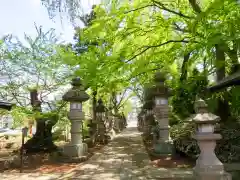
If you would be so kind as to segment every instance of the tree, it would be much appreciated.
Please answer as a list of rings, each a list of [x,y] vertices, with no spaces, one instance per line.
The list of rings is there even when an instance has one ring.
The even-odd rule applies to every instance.
[[[111,1],[111,7],[105,10],[101,6],[95,7],[96,19],[90,27],[85,29],[82,36],[90,40],[94,40],[98,39],[100,44],[104,38],[104,46],[100,49],[95,49],[85,55],[89,58],[99,52],[102,56],[102,60],[107,66],[113,76],[120,74],[125,80],[142,82],[151,80],[154,71],[159,70],[164,71],[177,83],[187,80],[193,69],[199,65],[204,66],[205,76],[212,76],[215,72],[218,80],[222,79],[229,72],[227,66],[233,71],[237,71],[238,63],[236,60],[236,56],[238,40],[238,32],[239,6],[233,1],[221,1],[217,0],[213,1],[210,0],[202,2],[199,6],[195,0],[182,0],[178,3],[171,1],[166,1],[162,2],[153,0],[135,0],[130,3]],[[223,114],[218,114],[224,119]],[[236,27],[231,25],[236,23]],[[219,103],[219,107],[224,106]],[[111,52],[110,54],[105,52]]]
[[[80,0],[50,0],[52,1],[46,0],[41,0],[42,4],[47,8],[50,18],[52,18],[56,17],[59,13],[62,19],[62,14],[68,15],[66,16],[69,18],[73,23],[76,17],[77,18],[83,14],[82,3],[84,2]]]
[[[26,114],[36,120],[36,132],[32,139],[26,142],[25,147],[28,152],[34,151],[55,149],[56,147],[52,141],[52,128],[58,120],[58,113],[65,104],[57,105],[59,101],[58,97],[62,92],[67,82],[66,80],[71,76],[71,68],[61,63],[60,58],[56,53],[57,38],[54,33],[53,29],[43,33],[42,27],[38,28],[36,26],[37,35],[34,39],[25,34],[25,43],[20,42],[19,40],[13,37],[7,41],[5,43],[9,50],[8,58],[1,61],[1,74],[7,77],[6,82],[0,87],[2,88],[1,95],[3,97],[8,97],[8,101],[14,101],[19,106],[25,108]]]
[[[91,39],[85,38],[83,32],[91,26],[94,22],[96,17],[95,10],[93,5],[91,12],[81,17],[81,19],[84,23],[86,27],[82,28],[76,28],[74,39],[75,39],[75,43],[72,46],[72,52],[68,50],[67,52],[65,50],[62,54],[67,57],[65,62],[73,66],[80,66],[76,73],[78,75],[84,78],[86,86],[92,90],[93,98],[93,110],[96,105],[96,96],[104,96],[105,93],[111,96],[114,94],[114,99],[116,98],[117,94],[121,92],[124,88],[121,84],[122,79],[119,75],[118,78],[114,77],[109,77],[108,73],[110,73],[111,69],[108,69],[108,62],[104,61],[105,54],[110,52],[98,52],[98,50],[106,46],[104,39],[97,38],[95,39]],[[72,54],[72,58],[69,58],[69,55],[66,56],[66,53]],[[115,110],[119,109],[117,106],[121,107],[115,103],[116,107],[115,106]],[[119,103],[126,102],[121,100]],[[95,114],[93,111],[93,117]],[[114,104],[110,105],[114,106]],[[88,55],[91,54],[91,56]]]
[[[115,82],[115,80],[123,82],[128,86],[127,82],[135,83],[150,82],[153,74],[157,69],[165,72],[172,79],[171,86],[176,87],[180,85],[183,81],[188,81],[195,67],[204,66],[204,73],[207,78],[215,74],[218,81],[227,75],[232,73],[238,70],[239,64],[237,59],[238,55],[238,48],[239,40],[238,35],[239,21],[239,5],[234,1],[207,0],[199,3],[195,0],[181,0],[177,3],[173,1],[142,0],[126,1],[122,1],[112,0],[98,6],[94,9],[95,17],[94,21],[80,32],[85,41],[97,43],[99,46],[91,46],[90,50],[82,54],[77,60],[72,58],[74,62],[83,62],[78,74],[84,74],[91,83],[95,85]],[[222,109],[229,109],[228,98],[227,92],[223,100],[219,100],[217,114],[225,120],[229,113],[221,114]],[[92,78],[90,74],[94,75],[94,72],[87,74],[86,69],[94,71],[98,69],[94,76],[99,78]],[[111,79],[105,77],[102,72],[105,74],[111,73]]]

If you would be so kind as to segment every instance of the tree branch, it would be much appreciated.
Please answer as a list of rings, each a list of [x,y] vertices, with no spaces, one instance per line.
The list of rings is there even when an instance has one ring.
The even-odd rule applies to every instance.
[[[196,0],[189,0],[189,2],[195,12],[199,14],[202,12],[200,7],[197,3]]]
[[[152,3],[154,4],[150,4],[134,9],[124,12],[124,14],[125,14],[136,11],[149,7],[158,7],[160,9],[167,11],[171,13],[179,16],[184,18],[191,19],[194,17],[191,17],[182,13],[183,12],[177,12],[170,9],[166,7],[163,3],[159,2],[156,0],[152,0]]]
[[[171,40],[167,41],[163,43],[156,45],[148,46],[141,47],[143,48],[145,47],[145,49],[140,52],[136,54],[132,57],[126,61],[124,62],[127,63],[131,61],[140,55],[144,53],[150,49],[153,48],[160,47],[166,45],[170,43],[182,43],[180,42],[185,43],[189,43],[189,41],[187,40]]]
[[[173,29],[182,33],[193,33],[191,31],[185,28],[181,28],[177,23],[173,23]],[[199,33],[200,32],[195,32],[197,36],[204,38],[204,35]]]
[[[152,3],[151,5],[147,5],[134,9],[124,12],[124,14],[125,14],[136,11],[149,7],[153,7]]]
[[[177,12],[172,10],[168,8],[162,3],[156,0],[152,0],[152,1],[156,7],[157,6],[159,8],[171,13],[172,13],[181,17],[189,19],[190,19],[194,18],[187,15],[185,15],[181,12]]]
[[[187,79],[188,66],[188,62],[190,57],[191,52],[187,53],[184,55],[184,58],[181,69],[180,82],[182,82]]]

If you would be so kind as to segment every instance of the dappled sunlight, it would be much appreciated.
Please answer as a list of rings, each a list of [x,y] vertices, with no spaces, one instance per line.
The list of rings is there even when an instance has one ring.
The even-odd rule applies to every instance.
[[[53,180],[60,179],[58,180],[70,179],[93,180],[105,179],[108,180],[124,180],[133,179],[140,180],[161,178],[178,177],[190,177],[192,174],[191,168],[190,170],[179,171],[177,168],[170,168],[154,167],[151,162],[143,144],[142,138],[136,127],[128,127],[119,134],[106,146],[101,149],[97,152],[87,161],[80,164],[72,170],[67,172],[59,172],[58,174],[54,173],[51,177],[47,175],[46,180]],[[38,178],[34,176],[28,174],[27,180],[38,180]],[[163,158],[163,161],[171,161],[171,157]],[[26,174],[21,174],[21,180],[24,175]]]
[[[79,167],[74,170],[75,173],[71,172],[71,178],[79,177],[81,174],[81,179],[88,179],[93,180],[102,178],[109,179],[119,180],[124,179],[134,178],[141,179],[141,176],[144,177],[144,167],[150,164],[149,158],[143,146],[141,138],[140,133],[138,133],[136,127],[128,127],[121,133],[114,138],[114,140],[101,150],[100,154],[95,154],[86,164]],[[63,176],[66,177],[67,175]]]

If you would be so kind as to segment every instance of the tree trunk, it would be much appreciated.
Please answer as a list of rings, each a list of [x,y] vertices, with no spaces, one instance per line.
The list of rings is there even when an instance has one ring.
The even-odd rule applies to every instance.
[[[25,143],[23,147],[26,151],[28,153],[47,152],[55,151],[58,148],[56,147],[58,146],[54,145],[52,137],[52,127],[56,124],[57,120],[56,116],[51,116],[53,117],[45,118],[36,118],[36,132],[31,139],[30,139]],[[41,103],[38,99],[38,95],[37,90],[32,90],[30,93],[31,100],[31,104],[33,109],[33,111],[41,113]]]
[[[95,122],[96,118],[96,108],[97,102],[96,97],[97,93],[96,89],[93,93],[93,100],[92,104],[93,110],[93,119]]]
[[[97,94],[97,90],[94,90],[92,94],[92,99],[93,97],[92,104],[92,115],[93,113],[92,120],[90,122],[88,126],[89,130],[89,135],[91,140],[89,144],[88,145],[89,147],[93,147],[95,145],[96,137],[97,128],[96,119],[96,108],[97,102],[96,98]]]
[[[190,57],[190,53],[188,53],[184,55],[184,59],[182,64],[181,71],[180,82],[184,82],[187,78],[188,68],[188,61]]]
[[[216,72],[217,78],[217,82],[221,80],[225,77],[225,54],[223,49],[221,45],[220,44],[216,44],[218,45],[215,45],[216,55],[216,68],[217,68]],[[224,99],[218,98],[218,107],[216,111],[216,114],[220,117],[222,121],[227,121],[227,120],[230,116],[230,107],[229,107],[227,94],[225,94],[224,97]]]
[[[113,110],[115,115],[118,115],[118,111],[117,102],[117,97],[116,92],[112,92],[111,97],[112,101],[111,99],[112,103]]]
[[[230,75],[231,74],[232,74],[236,72],[240,69],[240,67],[238,59],[238,46],[236,42],[234,40],[233,42],[233,48],[231,51],[229,48],[228,53],[228,54],[232,62],[231,69]]]

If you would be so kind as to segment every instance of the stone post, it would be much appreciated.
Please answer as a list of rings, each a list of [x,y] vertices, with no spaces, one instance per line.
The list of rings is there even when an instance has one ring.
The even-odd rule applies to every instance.
[[[173,144],[171,138],[170,140],[169,131],[169,118],[168,120],[169,112],[168,98],[170,94],[169,90],[164,84],[165,80],[166,80],[163,74],[159,73],[156,73],[155,78],[154,77],[155,84],[153,88],[153,94],[155,98],[155,104],[154,111],[155,117],[158,123],[159,137],[156,144],[154,144],[154,151],[156,154],[163,155],[169,155],[173,154]]]
[[[97,134],[99,142],[100,142],[104,143],[105,141],[106,129],[104,121],[105,115],[104,117],[105,113],[105,105],[104,107],[103,102],[101,98],[100,100],[99,98],[98,103],[96,107],[97,123]]]
[[[116,116],[115,114],[114,119],[114,129],[116,133],[119,133],[120,131],[120,120],[117,114]]]
[[[115,133],[113,125],[114,127],[114,117],[111,111],[108,113],[109,125],[109,130],[108,128],[107,133],[111,140],[115,135],[117,133]]]
[[[231,180],[231,175],[225,172],[224,170],[224,166],[223,165],[216,156],[214,151],[216,144],[216,140],[217,140],[221,139],[221,135],[219,134],[214,133],[215,126],[216,124],[220,119],[219,117],[213,114],[208,112],[207,108],[207,104],[201,99],[200,99],[195,102],[195,110],[197,114],[196,115],[193,119],[193,121],[196,125],[197,129],[195,134],[192,138],[196,139],[201,152],[196,162],[196,165],[193,170],[194,172],[194,178],[197,180]]]
[[[155,121],[153,111],[154,103],[151,93],[150,88],[145,87],[144,94],[144,98],[145,104],[144,102],[143,108],[145,111],[144,125],[143,130],[143,134],[146,139],[150,138],[152,127],[154,123],[153,122]]]
[[[138,129],[140,132],[144,131],[142,130],[143,116],[143,110],[140,110],[142,111],[138,114],[137,118],[138,116]]]
[[[71,158],[72,159],[79,159],[86,154],[87,150],[87,144],[83,143],[82,138],[82,122],[84,119],[84,113],[82,110],[82,102],[87,101],[89,98],[88,94],[84,91],[84,87],[82,86],[81,79],[79,78],[74,78],[72,81],[72,87],[69,91],[64,94],[62,100],[70,102],[70,111],[68,115],[68,116],[71,122],[71,139],[70,143],[65,146],[63,150],[64,154]]]

